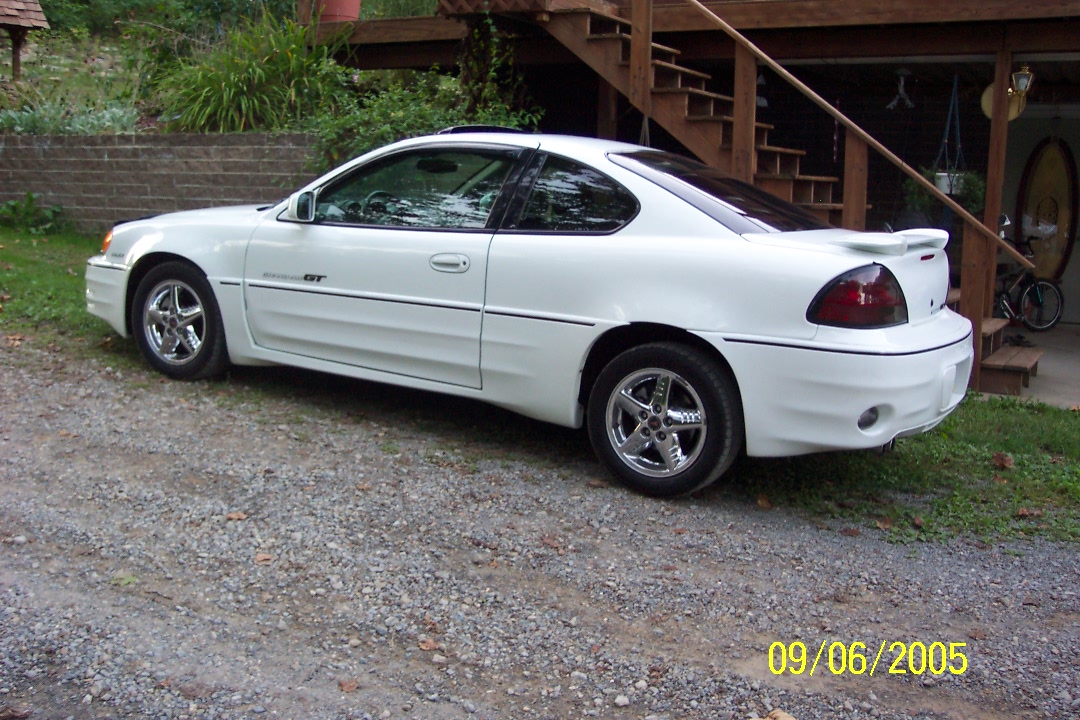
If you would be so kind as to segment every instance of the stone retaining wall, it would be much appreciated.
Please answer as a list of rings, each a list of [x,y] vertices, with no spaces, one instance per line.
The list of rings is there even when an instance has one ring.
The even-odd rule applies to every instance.
[[[121,220],[170,211],[215,206],[276,201],[314,177],[309,165],[311,141],[308,135],[292,134],[271,135],[250,133],[225,135],[163,134],[101,136],[34,136],[0,135],[0,202],[24,198],[27,191],[40,195],[41,204],[63,206],[66,215],[85,231],[100,231]]]

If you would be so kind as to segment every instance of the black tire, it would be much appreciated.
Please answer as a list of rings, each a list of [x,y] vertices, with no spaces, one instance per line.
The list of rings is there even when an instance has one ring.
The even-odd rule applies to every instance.
[[[137,346],[150,365],[160,372],[174,379],[189,380],[216,376],[224,372],[228,364],[227,351],[223,326],[215,296],[205,276],[197,269],[186,263],[173,261],[156,266],[145,275],[137,287],[131,307],[132,328]]]
[[[742,407],[735,382],[726,369],[705,354],[689,346],[673,343],[655,343],[632,348],[615,357],[600,373],[591,389],[587,411],[587,422],[591,443],[601,462],[628,488],[653,497],[673,497],[691,493],[715,481],[728,469],[742,450],[744,437]]]
[[[1026,288],[1021,295],[1019,303],[1020,318],[1025,326],[1032,331],[1045,331],[1055,326],[1061,318],[1063,311],[1063,297],[1057,285],[1049,281],[1040,279]]]

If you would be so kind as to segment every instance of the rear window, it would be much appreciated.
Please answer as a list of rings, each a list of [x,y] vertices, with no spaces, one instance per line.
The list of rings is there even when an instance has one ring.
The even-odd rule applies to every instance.
[[[751,185],[732,178],[720,170],[681,156],[665,152],[645,150],[608,155],[611,161],[665,188],[738,234],[811,230],[830,227],[811,213]]]

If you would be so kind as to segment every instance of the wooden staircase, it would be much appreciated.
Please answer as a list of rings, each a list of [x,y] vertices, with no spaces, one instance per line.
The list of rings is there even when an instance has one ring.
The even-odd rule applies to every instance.
[[[712,76],[679,64],[680,50],[651,41],[648,94],[647,107],[637,107],[706,164],[732,172],[734,158],[735,98],[709,90]],[[634,102],[631,75],[631,21],[593,8],[577,8],[554,11],[541,23],[544,29],[585,63],[610,85]],[[801,206],[827,222],[838,224],[844,204],[834,201],[834,190],[840,178],[802,174],[800,162],[806,151],[773,146],[768,142],[771,125],[755,122],[753,128],[753,151],[751,174],[755,185],[781,198]]]
[[[985,318],[981,325],[980,381],[978,390],[982,392],[1018,396],[1022,394],[1022,389],[1030,386],[1030,378],[1037,375],[1039,362],[1045,351],[1037,347],[1011,344],[1006,343],[1006,333],[1010,327],[1010,321],[1003,318]],[[954,310],[958,309],[960,298],[960,290],[955,288],[949,291],[947,303]]]

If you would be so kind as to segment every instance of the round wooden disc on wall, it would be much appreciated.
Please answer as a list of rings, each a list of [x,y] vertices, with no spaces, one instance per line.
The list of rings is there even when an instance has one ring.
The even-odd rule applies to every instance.
[[[1026,105],[1025,99],[1018,95],[1010,92],[1009,99],[1008,119],[1010,122],[1016,119],[1023,111]],[[992,82],[984,91],[981,97],[981,107],[986,117],[990,118],[992,114],[993,105],[994,85]]]
[[[1015,225],[1017,239],[1028,239],[1034,254],[1035,272],[1037,276],[1056,280],[1060,279],[1069,260],[1075,235],[1078,197],[1076,167],[1072,153],[1063,139],[1050,137],[1044,140],[1034,149],[1026,165],[1018,193]]]

